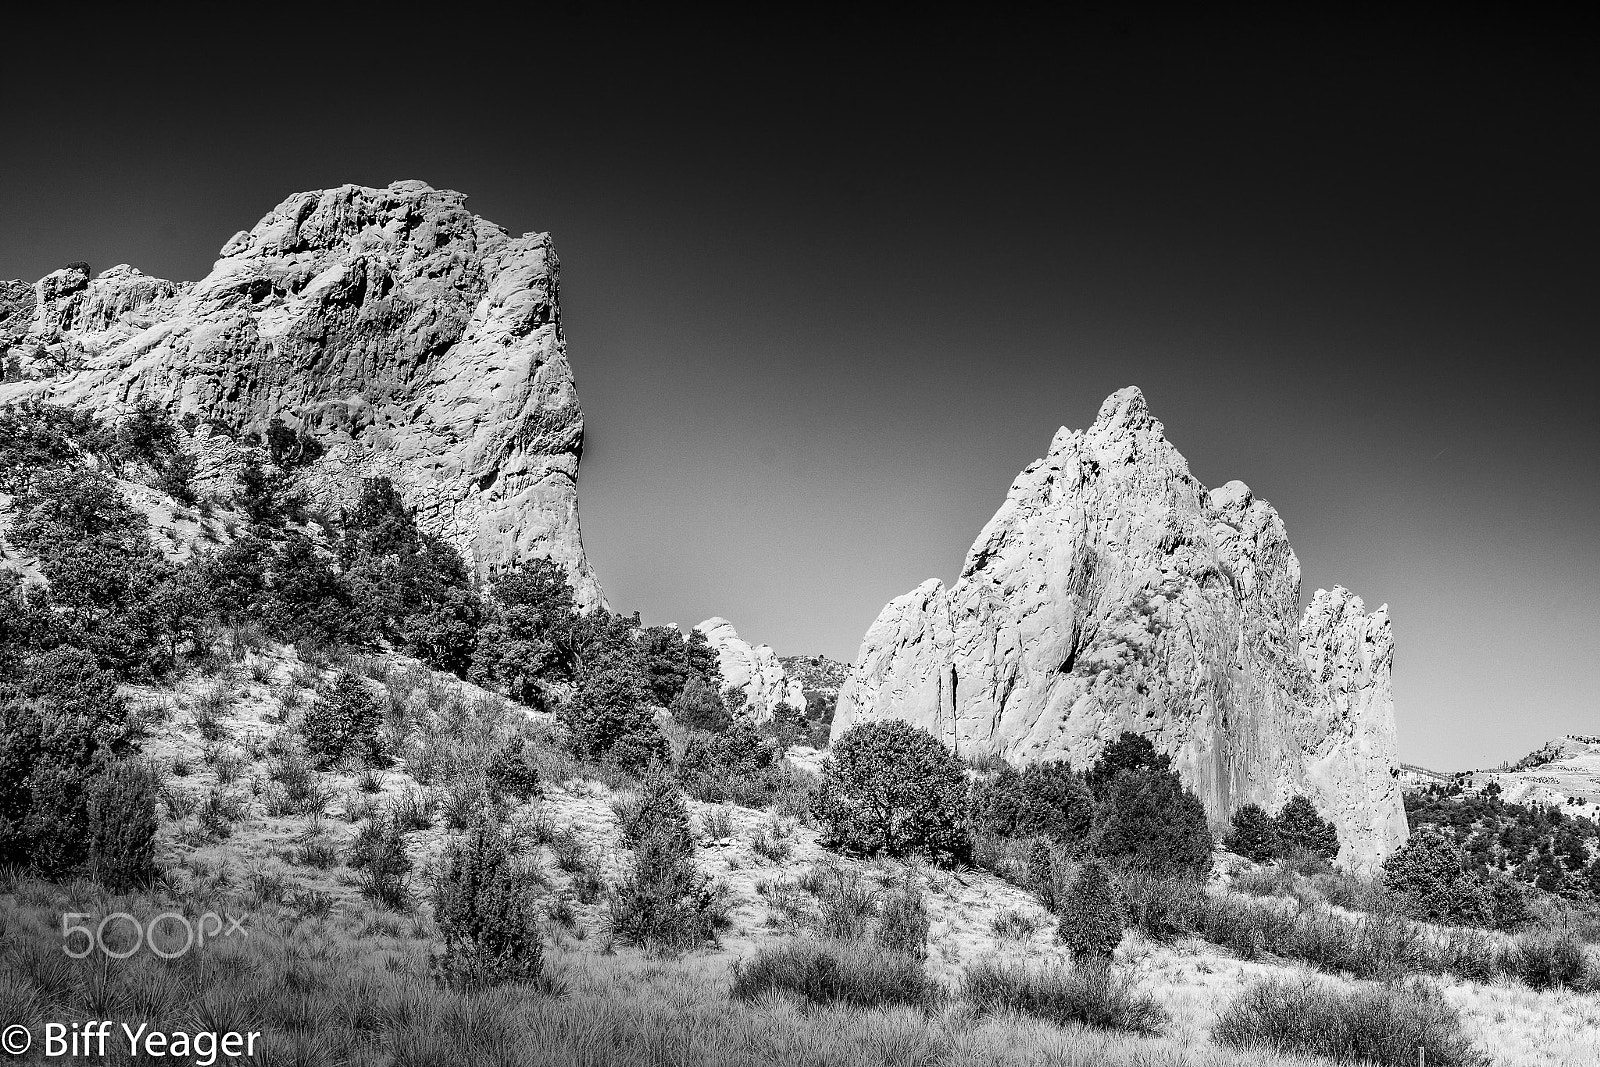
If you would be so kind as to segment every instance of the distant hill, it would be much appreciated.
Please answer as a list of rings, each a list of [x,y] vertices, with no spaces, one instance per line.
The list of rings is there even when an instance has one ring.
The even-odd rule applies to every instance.
[[[1568,735],[1547,743],[1518,761],[1492,769],[1444,773],[1402,763],[1398,780],[1406,791],[1420,790],[1434,784],[1458,784],[1466,791],[1481,791],[1492,783],[1498,785],[1503,799],[1508,802],[1528,804],[1551,804],[1570,808],[1600,806],[1600,737],[1587,735]]]

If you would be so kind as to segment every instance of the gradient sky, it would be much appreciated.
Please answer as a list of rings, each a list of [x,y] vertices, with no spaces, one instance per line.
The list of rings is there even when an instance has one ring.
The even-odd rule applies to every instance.
[[[426,31],[411,42],[299,40],[274,46],[77,52],[65,78],[57,54],[9,61],[0,161],[0,276],[32,279],[73,259],[196,279],[228,238],[297,190],[415,178],[468,193],[473,210],[513,231],[550,230],[562,260],[563,317],[588,429],[580,496],[585,542],[613,607],[684,625],[722,614],[749,640],[851,660],[880,607],[930,575],[950,579],[1017,472],[1044,451],[1057,426],[1084,427],[1111,390],[1136,383],[1204,484],[1241,479],[1280,510],[1304,569],[1304,594],[1337,582],[1392,610],[1397,644],[1394,679],[1402,758],[1443,769],[1495,765],[1564,732],[1600,732],[1600,442],[1595,363],[1600,356],[1597,41],[1575,26],[1277,27],[1097,22],[1058,37],[987,41],[957,25],[913,42],[903,32],[851,26],[811,37],[702,38],[694,48],[580,19],[534,36]]]

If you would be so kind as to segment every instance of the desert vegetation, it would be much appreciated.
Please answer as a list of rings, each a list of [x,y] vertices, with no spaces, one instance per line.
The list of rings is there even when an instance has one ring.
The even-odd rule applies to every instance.
[[[1222,863],[1201,803],[1145,737],[1124,733],[1087,765],[961,760],[934,736],[897,720],[869,721],[842,734],[811,774],[787,758],[792,744],[823,741],[832,699],[759,723],[725,684],[705,637],[604,610],[580,612],[561,568],[542,561],[476,581],[451,547],[420,533],[391,484],[370,479],[342,514],[319,514],[300,497],[295,478],[316,446],[281,423],[269,430],[230,497],[199,491],[177,427],[146,407],[110,427],[67,410],[36,406],[0,412],[0,484],[14,516],[0,533],[37,576],[0,572],[0,1015],[34,1027],[61,1014],[272,1028],[271,1063],[1293,1063],[1305,1056],[1375,1062],[1481,1063],[1490,1051],[1466,1006],[1476,997],[1593,998],[1596,989],[1594,824],[1553,811],[1440,791],[1407,800],[1418,833],[1370,879],[1337,869],[1338,835],[1308,797],[1238,812],[1222,843],[1240,858]],[[60,955],[60,912],[200,915],[224,907],[246,917],[255,938],[172,960],[140,952],[100,972]],[[129,498],[142,487],[202,514],[187,555],[158,548],[153,523]],[[1186,1002],[1167,986],[1180,971],[1205,996]],[[1226,969],[1227,988],[1207,986],[1202,968]]]

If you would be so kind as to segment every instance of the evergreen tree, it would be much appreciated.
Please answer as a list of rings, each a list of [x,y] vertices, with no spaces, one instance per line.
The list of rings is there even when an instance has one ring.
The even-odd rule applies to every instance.
[[[1288,801],[1274,820],[1274,827],[1281,842],[1283,851],[1300,850],[1330,860],[1337,856],[1340,846],[1335,826],[1321,818],[1310,798],[1297,794]]]
[[[497,827],[480,816],[460,839],[447,847],[434,886],[434,911],[444,949],[434,960],[435,973],[443,984],[470,990],[510,983],[538,984],[543,978],[543,948],[539,934],[532,880],[512,863],[506,842]]]
[[[674,626],[643,627],[639,633],[640,645],[639,652],[648,683],[659,706],[670,708],[682,690],[691,674],[687,659],[685,641]]]
[[[964,860],[970,848],[964,824],[967,790],[964,765],[934,736],[899,719],[883,719],[856,726],[845,732],[833,746],[830,758],[823,763],[823,782],[813,801],[813,811],[827,827],[824,845],[852,854],[900,856],[920,851],[944,862]]]
[[[1081,867],[1069,883],[1059,903],[1058,937],[1069,949],[1075,962],[1082,964],[1097,963],[1108,964],[1121,941],[1127,921],[1125,909],[1105,869],[1099,863],[1091,861]]]
[[[147,766],[131,760],[123,760],[111,765],[93,779],[87,794],[88,856],[91,872],[96,881],[116,892],[125,892],[148,884],[155,874],[154,846],[158,825],[157,809],[158,785],[154,772]]]
[[[1085,781],[1098,798],[1117,775],[1125,772],[1148,771],[1165,772],[1170,769],[1171,758],[1157,752],[1148,738],[1129,732],[1124,732],[1104,749],[1100,756],[1085,775]]]
[[[718,653],[710,645],[703,631],[692,629],[687,636],[685,643],[685,663],[689,672],[699,676],[712,688],[720,692],[723,687],[724,680],[720,670]]]
[[[1027,765],[1020,774],[1019,785],[1024,804],[1018,815],[1015,832],[1024,835],[1045,835],[1063,844],[1074,845],[1083,842],[1091,832],[1095,809],[1093,795],[1083,778],[1074,772],[1067,761],[1043,761]]]
[[[1266,862],[1282,855],[1283,847],[1275,822],[1258,804],[1247,804],[1233,815],[1231,832],[1224,839],[1224,847],[1239,855],[1256,862]]]
[[[650,694],[633,662],[615,658],[597,664],[578,681],[571,699],[557,710],[557,717],[569,731],[569,743],[578,755],[588,758],[603,758],[626,736],[643,733],[658,733],[650,707]]]
[[[700,674],[690,674],[670,708],[674,720],[689,728],[716,733],[728,729],[732,722],[732,718],[719,692]]]
[[[1183,786],[1178,774],[1159,765],[1120,770],[1101,786],[1102,794],[1093,847],[1096,854],[1112,862],[1135,866],[1160,874],[1204,880],[1210,873],[1214,843],[1201,801]]]

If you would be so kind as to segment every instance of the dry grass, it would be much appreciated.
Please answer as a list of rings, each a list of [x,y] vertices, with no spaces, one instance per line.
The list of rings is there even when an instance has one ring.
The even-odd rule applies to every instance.
[[[12,1020],[36,1029],[56,1018],[114,1018],[179,1027],[262,1030],[266,1063],[461,1065],[640,1065],[730,1067],[757,1064],[856,1067],[896,1065],[1053,1065],[1278,1067],[1305,1061],[1258,1053],[1213,1050],[1183,1038],[1112,1037],[1017,1019],[985,1019],[955,1005],[932,1013],[902,1008],[864,1010],[759,997],[750,1005],[731,998],[728,968],[707,955],[674,962],[554,950],[550,961],[567,994],[557,999],[520,985],[473,994],[438,988],[427,975],[433,929],[426,919],[400,919],[357,906],[322,917],[299,917],[286,905],[242,911],[249,939],[218,940],[173,962],[142,952],[122,961],[68,960],[59,953],[58,910],[125,911],[145,918],[170,904],[153,898],[105,896],[86,884],[55,887],[26,882],[0,898],[11,947],[0,961],[0,1009]],[[249,908],[242,899],[225,901],[231,908]]]

